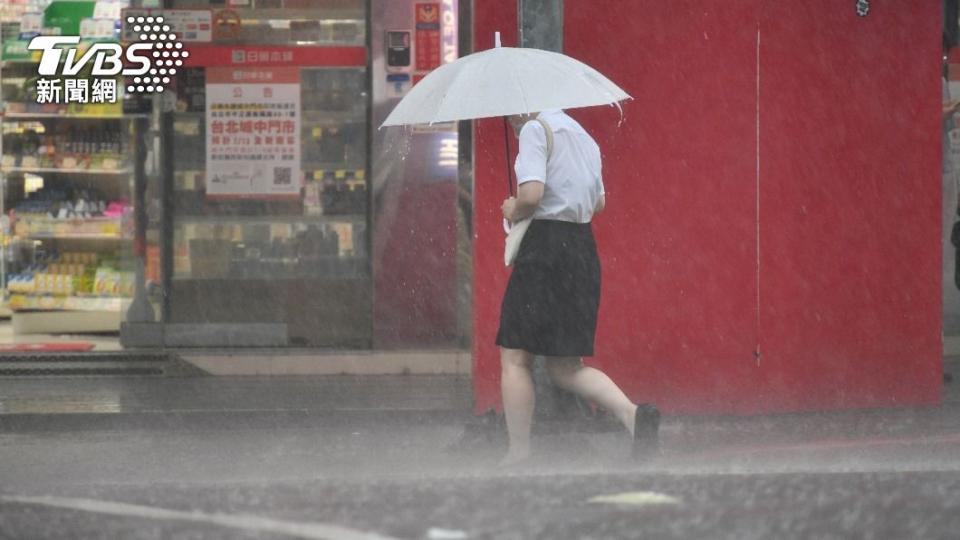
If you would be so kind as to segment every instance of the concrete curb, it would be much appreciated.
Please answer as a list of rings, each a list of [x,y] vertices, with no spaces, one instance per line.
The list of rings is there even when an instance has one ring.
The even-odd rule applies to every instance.
[[[194,430],[225,429],[274,429],[279,426],[290,427],[364,428],[385,423],[416,423],[465,424],[473,418],[469,411],[439,410],[356,410],[279,410],[249,411],[235,410],[213,411],[151,411],[147,412],[46,414],[30,413],[0,415],[0,433],[47,431],[70,431],[152,429],[175,429]]]
[[[180,359],[212,375],[313,375],[470,375],[472,368],[472,354],[468,351],[451,350],[447,351],[364,351],[318,352],[277,351],[265,352],[233,351],[216,353],[183,351],[176,354]]]

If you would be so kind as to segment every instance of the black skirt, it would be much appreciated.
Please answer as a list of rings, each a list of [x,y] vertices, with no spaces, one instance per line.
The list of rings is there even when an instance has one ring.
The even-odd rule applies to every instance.
[[[600,265],[591,225],[552,220],[534,220],[525,234],[518,252],[502,303],[499,329],[495,344],[507,348],[524,350],[535,355],[572,357],[593,355],[595,335],[600,296]]]

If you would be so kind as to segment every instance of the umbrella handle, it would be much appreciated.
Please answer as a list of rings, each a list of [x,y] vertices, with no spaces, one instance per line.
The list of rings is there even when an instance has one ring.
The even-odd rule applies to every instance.
[[[513,188],[514,184],[513,179],[513,170],[510,164],[510,154],[509,137],[508,122],[506,117],[503,117],[504,129],[505,151],[505,160],[508,172],[507,178],[508,186],[508,191],[511,197],[515,196]],[[512,226],[509,220],[503,217],[503,227],[505,234],[509,234]]]
[[[510,149],[509,140],[508,121],[506,116],[503,117],[504,130],[505,152],[505,160],[508,173],[507,178],[509,196],[514,196],[513,168],[510,165]]]

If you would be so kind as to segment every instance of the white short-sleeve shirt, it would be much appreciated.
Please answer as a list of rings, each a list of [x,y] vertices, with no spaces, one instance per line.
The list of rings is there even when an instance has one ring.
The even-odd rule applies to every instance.
[[[547,137],[539,121],[529,121],[522,127],[519,137],[519,151],[515,164],[515,170],[519,184],[531,181],[539,181],[545,184],[543,199],[533,215],[534,219],[548,219],[580,223],[587,223],[591,221],[593,213],[604,190],[601,171],[601,159],[599,147],[590,135],[573,119],[560,110],[539,113],[552,130],[554,141],[552,153],[547,160]]]

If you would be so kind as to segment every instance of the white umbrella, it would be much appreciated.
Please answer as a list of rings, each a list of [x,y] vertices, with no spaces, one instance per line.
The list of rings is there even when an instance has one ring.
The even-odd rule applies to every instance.
[[[381,126],[426,124],[538,112],[549,110],[615,104],[630,97],[627,93],[591,67],[566,55],[537,49],[500,47],[498,32],[495,48],[469,55],[435,69],[416,85],[397,105]]]

